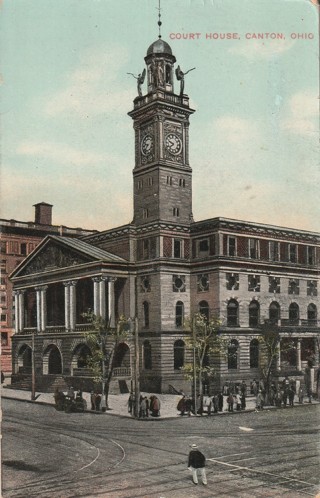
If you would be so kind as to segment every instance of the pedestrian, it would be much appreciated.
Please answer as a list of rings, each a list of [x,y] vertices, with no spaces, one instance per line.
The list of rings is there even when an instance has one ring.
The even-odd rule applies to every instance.
[[[146,397],[142,397],[141,401],[140,402],[140,416],[141,418],[145,418],[146,416],[147,404],[146,400],[148,399]]]
[[[160,400],[154,395],[153,394],[150,398],[150,406],[151,416],[156,417],[160,416]]]
[[[241,385],[240,386],[240,390],[241,396],[243,393],[246,397],[247,393],[247,385],[245,381],[243,380]]]
[[[282,392],[282,399],[284,408],[286,408],[288,399],[288,393],[287,389],[284,389]]]
[[[186,398],[184,394],[183,396],[179,401],[177,405],[177,410],[180,411],[180,415],[183,416],[186,410]]]
[[[197,413],[198,414],[201,416],[203,415],[203,395],[198,395],[198,408],[199,406]]]
[[[300,387],[299,392],[299,404],[303,404],[304,394],[303,389],[304,388]]]
[[[233,408],[234,400],[233,395],[234,394],[230,393],[227,398],[228,408],[228,412],[233,412]]]
[[[276,406],[281,408],[282,400],[282,394],[280,389],[277,389],[275,396],[275,404]]]
[[[70,397],[71,401],[72,399],[73,401],[75,394],[73,386],[70,386],[68,389],[67,396]]]
[[[215,394],[212,399],[213,409],[214,407],[214,413],[218,413],[219,409],[219,395],[217,394]]]
[[[235,396],[236,402],[236,410],[239,411],[241,410],[241,398],[239,393],[238,392]]]
[[[263,395],[261,389],[260,389],[257,395],[256,400],[256,409],[258,410],[262,410],[263,408],[263,404],[264,400],[263,399]]]
[[[242,393],[241,394],[241,410],[245,410],[246,408],[246,396],[244,392]]]
[[[251,388],[253,396],[257,396],[258,392],[258,387],[257,383],[255,379],[253,379],[251,386]]]
[[[97,393],[95,397],[95,407],[96,411],[100,411],[101,398],[102,398],[100,393]]]
[[[90,399],[91,403],[91,410],[95,410],[96,406],[95,408],[95,400],[96,396],[94,392],[95,391],[91,391]]]
[[[134,394],[130,393],[127,404],[128,404],[128,413],[132,414],[130,413],[132,413],[133,405],[133,395]]]
[[[205,468],[206,460],[204,455],[198,448],[197,444],[192,444],[188,459],[188,467],[192,472],[192,476],[193,482],[196,486],[198,483],[198,470],[200,473],[203,485],[207,485],[206,471]]]
[[[289,406],[293,407],[294,405],[295,389],[293,385],[292,385],[289,390],[288,394],[289,402]]]
[[[193,407],[193,402],[191,397],[189,395],[186,399],[185,404],[185,408],[187,413],[190,418],[191,414]]]
[[[4,383],[5,379],[5,377],[3,372],[1,369],[1,384]]]
[[[143,398],[142,394],[140,394],[139,403],[139,418],[143,417],[142,416],[141,406]]]
[[[204,397],[203,406],[204,404],[204,410],[205,408],[209,417],[211,415],[212,407],[212,402],[210,397],[209,396],[205,396],[207,397]]]
[[[223,404],[224,400],[223,393],[221,390],[220,393],[218,395],[218,411],[223,412]]]

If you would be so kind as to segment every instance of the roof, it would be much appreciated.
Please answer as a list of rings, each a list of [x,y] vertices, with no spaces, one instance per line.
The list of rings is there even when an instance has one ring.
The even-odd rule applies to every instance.
[[[155,42],[150,45],[147,51],[147,55],[156,54],[163,54],[161,53],[172,55],[172,51],[168,43],[159,38]]]
[[[62,241],[64,245],[81,252],[97,260],[108,262],[126,262],[126,260],[118,256],[104,250],[96,247],[90,244],[78,239],[73,239],[51,235],[47,238],[61,243]]]

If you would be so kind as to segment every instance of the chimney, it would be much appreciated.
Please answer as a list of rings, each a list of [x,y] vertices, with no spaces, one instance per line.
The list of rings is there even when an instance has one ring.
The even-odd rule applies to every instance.
[[[38,224],[48,225],[52,225],[52,209],[53,205],[43,202],[41,202],[34,205],[35,209],[35,223]]]

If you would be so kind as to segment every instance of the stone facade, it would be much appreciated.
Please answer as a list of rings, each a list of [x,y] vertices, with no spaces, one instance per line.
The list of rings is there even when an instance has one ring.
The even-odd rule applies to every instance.
[[[48,237],[12,276],[15,292],[33,296],[33,305],[17,297],[20,317],[24,310],[34,311],[35,323],[29,328],[19,321],[13,341],[14,371],[17,376],[30,367],[30,350],[34,333],[38,382],[46,387],[52,375],[51,387],[59,376],[71,383],[85,382],[86,367],[83,358],[88,353],[83,334],[87,324],[81,322],[81,312],[90,307],[114,326],[120,314],[138,321],[139,374],[142,390],[153,392],[190,391],[192,387],[183,372],[183,367],[192,361],[192,352],[187,346],[188,332],[185,327],[185,319],[197,312],[221,320],[220,332],[230,345],[227,353],[213,356],[210,360],[217,370],[214,381],[206,384],[205,389],[212,391],[230,382],[250,381],[259,378],[258,357],[262,354],[258,339],[261,332],[261,326],[267,319],[277,324],[284,340],[289,337],[295,343],[294,356],[279,355],[276,375],[294,374],[296,378],[302,378],[309,359],[316,368],[319,363],[319,292],[320,234],[316,233],[216,217],[212,219],[194,222],[192,212],[192,172],[189,162],[189,118],[194,111],[190,109],[188,95],[174,93],[173,80],[175,59],[168,44],[159,39],[149,47],[145,60],[148,74],[148,94],[135,97],[134,108],[129,114],[133,121],[135,137],[135,166],[133,172],[134,204],[133,222],[121,227],[89,235],[72,243],[60,237]],[[134,364],[134,338],[129,336],[116,355],[115,378],[130,383]],[[65,308],[59,323],[48,324],[48,310]]]

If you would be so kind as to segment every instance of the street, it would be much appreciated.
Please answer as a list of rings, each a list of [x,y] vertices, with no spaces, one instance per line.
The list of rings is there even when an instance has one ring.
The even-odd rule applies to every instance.
[[[39,406],[5,398],[2,402],[3,415],[2,432],[2,488],[4,497],[91,497],[95,496],[121,498],[155,497],[159,498],[206,497],[280,497],[295,498],[309,496],[315,497],[320,491],[319,465],[320,457],[320,405],[314,405],[276,410],[207,417],[189,417],[161,420],[137,420],[101,414],[86,413],[66,414],[48,406]],[[191,443],[196,443],[207,458],[208,486],[194,485],[187,467],[187,457]]]

